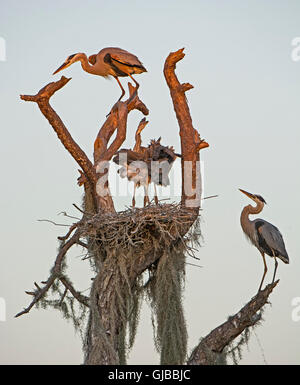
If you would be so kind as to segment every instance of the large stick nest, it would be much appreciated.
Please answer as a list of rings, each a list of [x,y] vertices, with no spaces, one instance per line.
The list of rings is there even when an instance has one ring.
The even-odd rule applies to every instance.
[[[89,218],[80,225],[81,234],[101,243],[104,248],[110,249],[132,249],[132,247],[137,247],[144,248],[149,241],[153,243],[154,247],[157,245],[166,247],[176,242],[181,241],[186,245],[188,241],[192,241],[194,237],[195,231],[191,231],[187,232],[198,217],[198,212],[174,203],[172,204],[167,204],[151,205],[141,208],[130,209],[116,213],[98,213]]]

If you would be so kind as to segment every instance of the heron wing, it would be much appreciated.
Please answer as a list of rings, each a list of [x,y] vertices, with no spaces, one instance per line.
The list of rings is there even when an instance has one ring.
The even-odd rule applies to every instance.
[[[259,219],[258,218],[255,222],[260,223],[258,222],[263,222],[263,224],[259,226],[257,230],[259,235],[270,249],[273,250],[275,255],[279,257],[281,256],[288,260],[288,255],[286,251],[285,244],[282,235],[277,227],[266,221]]]
[[[142,72],[146,71],[146,69],[138,58],[138,57],[131,53],[125,50],[118,47],[107,47],[100,50],[97,56],[103,60],[108,62],[108,56],[115,61],[115,64],[119,63],[119,64],[133,67],[137,67],[143,70]],[[106,60],[104,59],[106,56]]]
[[[112,159],[114,163],[121,165],[125,165],[125,164],[129,165],[131,163],[135,161],[141,160],[142,162],[142,155],[130,149],[120,149],[116,154],[113,159]]]
[[[143,69],[145,69],[142,64],[136,56],[126,51],[121,51],[114,53],[110,53],[110,54],[112,61],[114,61],[116,65],[119,64],[131,67],[135,67]]]
[[[151,141],[150,145],[149,146],[152,158],[154,161],[167,160],[171,164],[174,162],[177,156],[176,156],[173,148],[170,148],[166,146],[161,145],[158,141]]]
[[[161,150],[160,148],[160,153],[159,158],[165,159],[166,157],[169,163],[173,163],[175,161],[176,157],[174,150],[171,149],[165,146],[162,146]]]

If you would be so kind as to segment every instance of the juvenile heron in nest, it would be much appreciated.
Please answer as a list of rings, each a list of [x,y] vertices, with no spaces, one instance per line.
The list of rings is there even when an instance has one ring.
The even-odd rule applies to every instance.
[[[68,56],[66,60],[53,74],[55,74],[80,60],[83,70],[89,73],[100,76],[105,77],[111,76],[115,78],[119,85],[122,91],[119,101],[124,95],[125,91],[118,78],[121,77],[125,77],[129,76],[134,82],[138,89],[139,83],[131,76],[134,74],[139,74],[147,71],[143,65],[137,57],[131,53],[120,48],[112,47],[101,49],[98,54],[94,54],[88,57],[85,53],[76,53]]]
[[[274,258],[275,262],[275,266],[272,283],[274,282],[278,263],[276,258],[280,259],[287,264],[289,263],[289,259],[283,238],[278,228],[263,219],[249,220],[249,214],[257,214],[262,211],[266,203],[263,197],[259,195],[252,194],[241,189],[238,189],[255,202],[257,206],[248,205],[243,208],[241,215],[241,225],[244,232],[254,246],[258,249],[262,256],[264,264],[264,271],[258,292],[260,291],[267,271],[267,266],[265,258],[265,253]]]
[[[119,150],[113,160],[116,164],[123,166],[118,171],[121,178],[127,177],[128,180],[134,182],[134,189],[132,201],[132,207],[135,207],[135,198],[136,188],[142,186],[144,187],[144,207],[151,202],[150,201],[148,191],[150,183],[154,182],[154,199],[156,204],[158,204],[157,190],[156,185],[167,186],[170,184],[168,175],[176,158],[182,156],[175,153],[173,147],[162,146],[160,143],[161,138],[151,141],[148,147],[143,147],[141,144],[141,132],[148,123],[144,118],[140,123],[136,132],[135,138],[136,142],[133,150],[129,149],[123,149]]]

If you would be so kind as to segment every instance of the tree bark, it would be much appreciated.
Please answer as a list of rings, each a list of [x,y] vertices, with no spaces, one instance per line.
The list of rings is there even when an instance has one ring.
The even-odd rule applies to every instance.
[[[214,354],[221,354],[227,346],[247,328],[255,325],[261,318],[261,314],[258,313],[268,301],[269,296],[279,281],[278,280],[272,284],[267,285],[265,289],[256,294],[239,312],[232,316],[225,322],[213,330],[205,337],[201,341],[194,349],[187,363],[189,365],[210,365],[214,363]]]
[[[182,170],[182,205],[198,210],[201,205],[201,192],[200,163],[199,150],[209,146],[206,142],[200,139],[200,136],[196,129],[194,129],[186,97],[185,92],[193,88],[192,84],[186,83],[180,83],[175,73],[176,65],[179,61],[183,59],[185,55],[182,48],[178,51],[170,53],[165,62],[164,69],[164,73],[167,84],[169,88],[174,108],[180,129],[179,135],[181,140]]]

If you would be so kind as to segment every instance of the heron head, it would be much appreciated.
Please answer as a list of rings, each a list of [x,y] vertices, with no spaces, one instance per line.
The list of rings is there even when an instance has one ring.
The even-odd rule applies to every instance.
[[[255,202],[257,203],[261,203],[266,204],[266,202],[262,196],[261,195],[253,194],[241,189],[238,190],[241,191],[243,193]]]
[[[53,75],[68,67],[75,62],[79,60],[80,60],[80,56],[78,55],[82,55],[80,53],[77,53],[70,55],[60,67],[55,71],[54,71]]]

